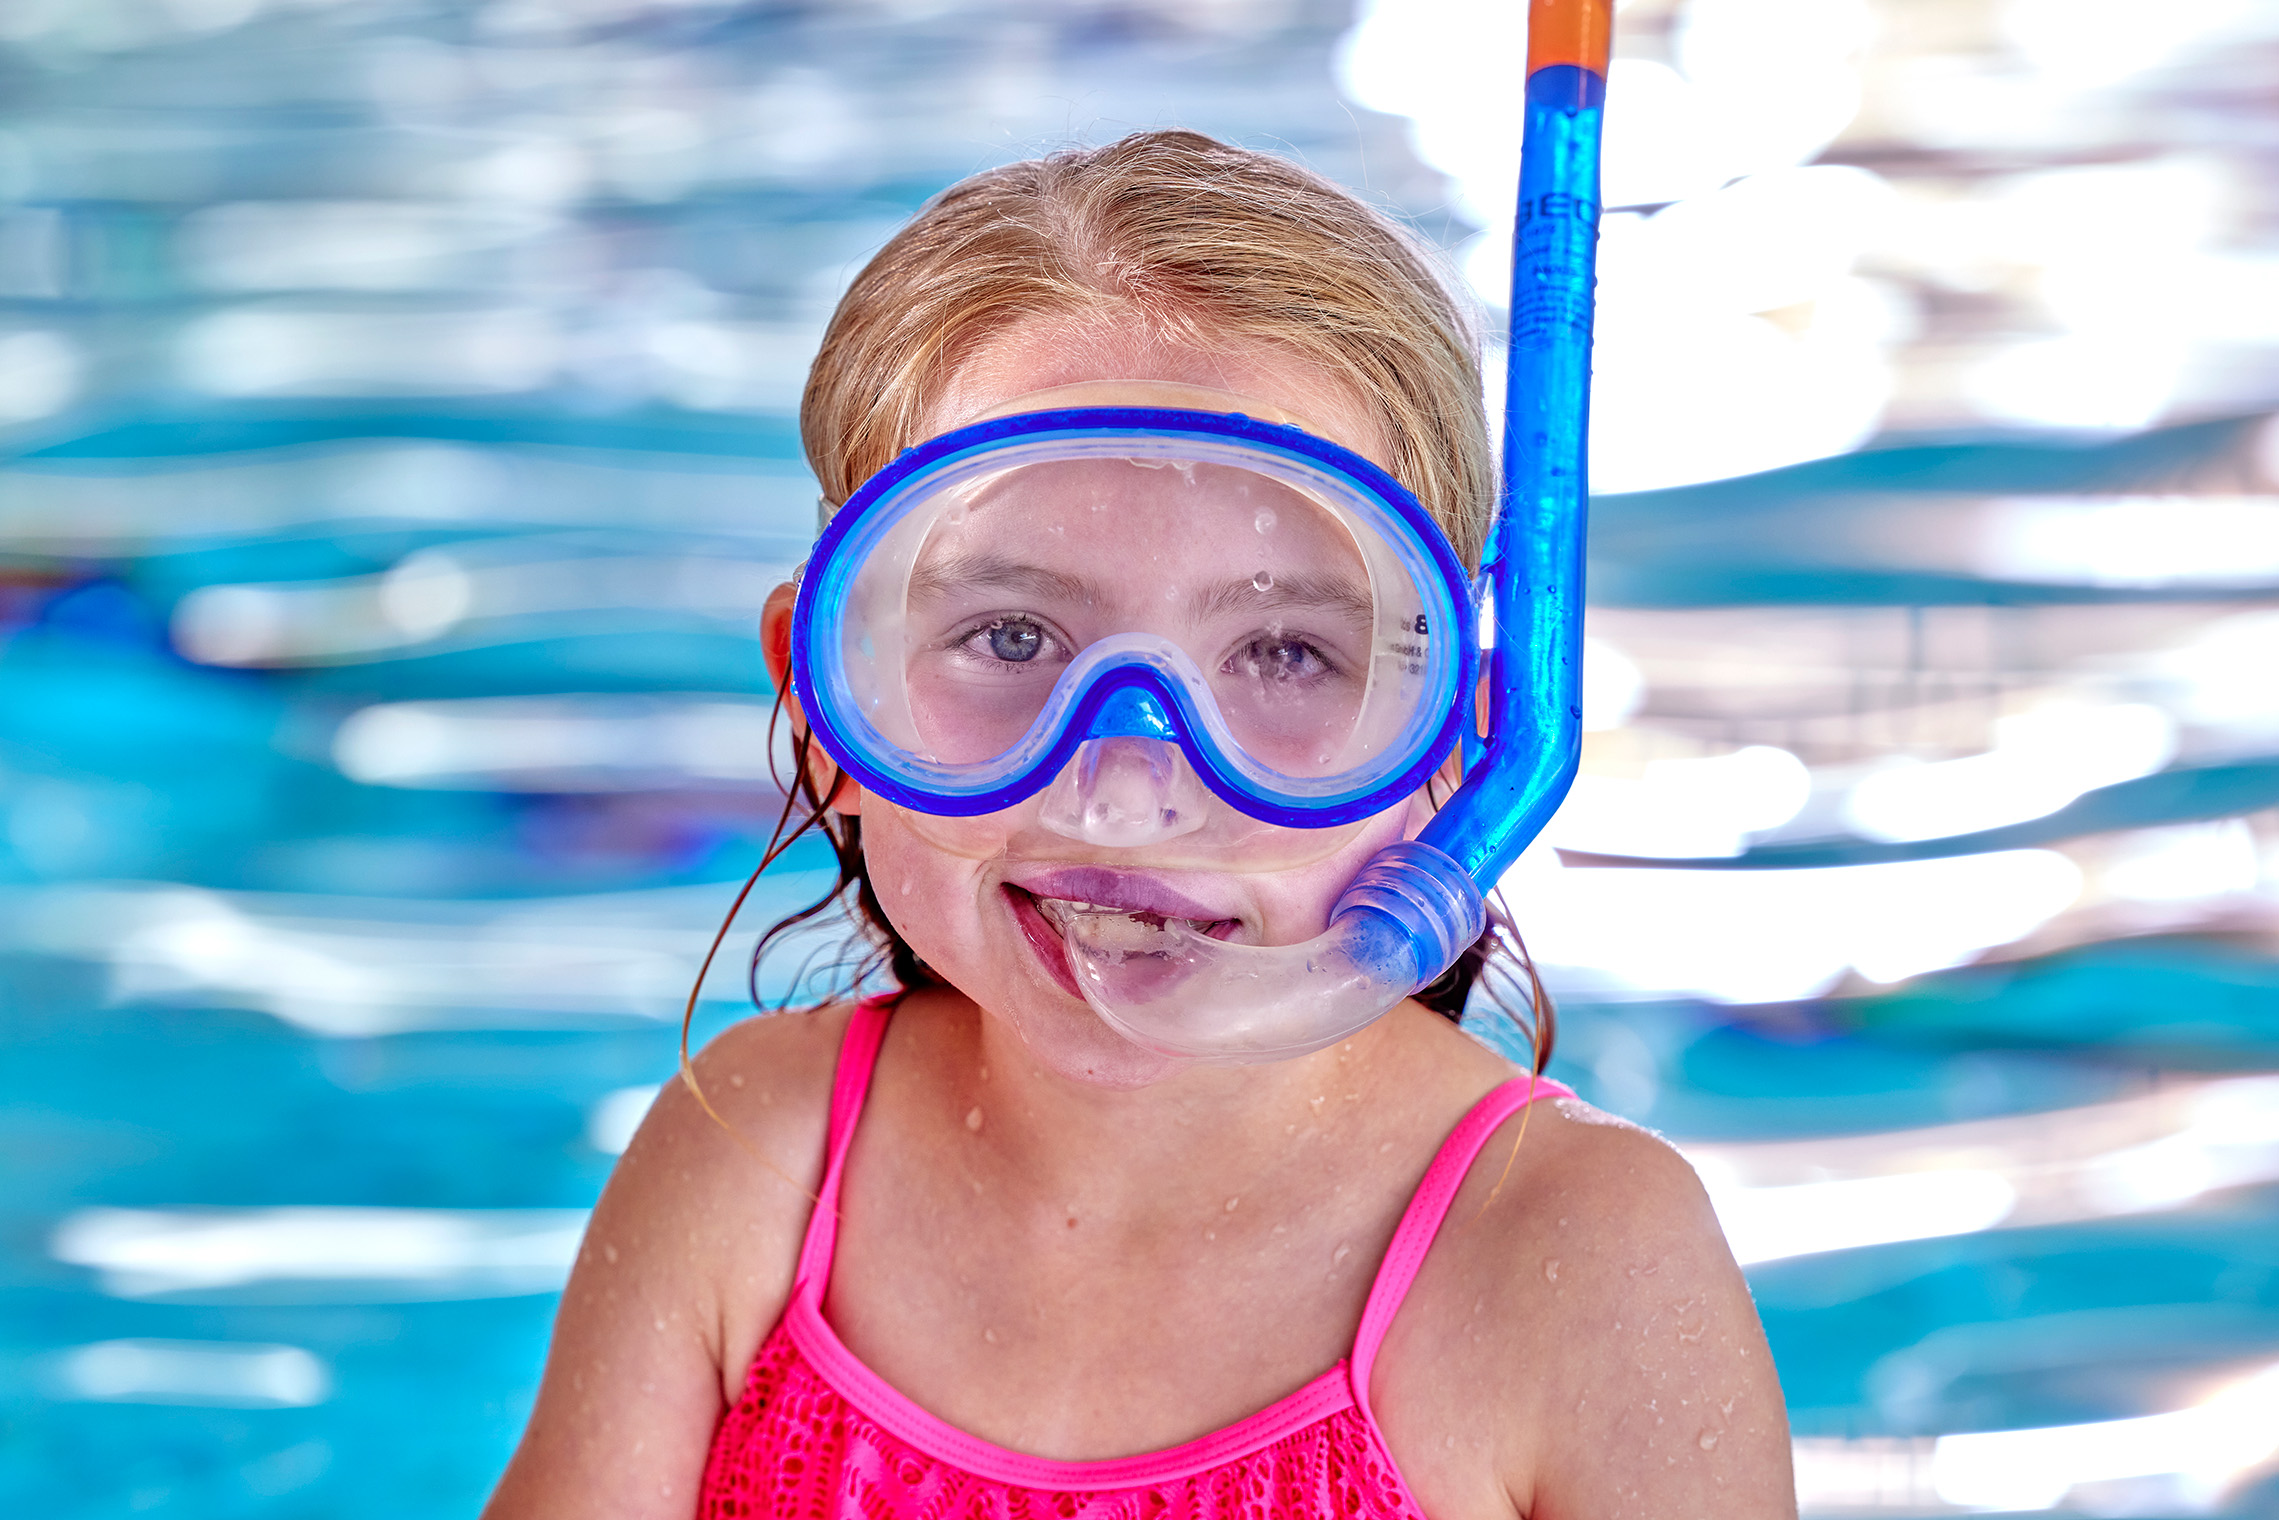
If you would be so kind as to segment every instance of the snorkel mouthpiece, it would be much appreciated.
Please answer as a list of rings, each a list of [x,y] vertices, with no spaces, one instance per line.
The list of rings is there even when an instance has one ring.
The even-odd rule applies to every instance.
[[[1129,914],[1082,907],[1071,912],[1064,933],[1078,984],[1102,1019],[1137,1045],[1164,1055],[1235,1064],[1282,1060],[1317,1050],[1353,1034],[1445,969],[1485,928],[1484,904],[1477,886],[1442,850],[1407,840],[1378,853],[1346,890],[1325,933],[1304,944],[1266,947],[1225,943],[1172,918],[1155,927]]]
[[[1503,494],[1479,579],[1494,612],[1487,662],[1489,729],[1461,787],[1416,840],[1393,844],[1374,857],[1338,900],[1325,932],[1304,944],[1263,947],[1220,941],[1176,919],[1156,924],[1104,908],[1071,913],[1063,934],[1082,994],[1103,1020],[1136,1044],[1166,1055],[1233,1064],[1289,1059],[1345,1039],[1439,976],[1486,930],[1485,894],[1540,831],[1567,793],[1579,764],[1587,419],[1602,107],[1611,31],[1611,0],[1531,0],[1524,136],[1511,301]]]

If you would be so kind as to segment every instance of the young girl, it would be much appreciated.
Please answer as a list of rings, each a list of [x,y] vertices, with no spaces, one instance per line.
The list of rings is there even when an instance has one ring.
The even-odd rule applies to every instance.
[[[1301,1010],[1285,1028],[1183,977],[1312,939],[1364,864],[1421,829],[1461,767],[1418,684],[1471,678],[1425,611],[1435,554],[1477,564],[1493,495],[1473,341],[1463,310],[1403,233],[1340,189],[1281,160],[1171,131],[980,174],[933,201],[859,276],[831,323],[804,397],[803,436],[830,515],[850,502],[887,527],[834,534],[767,609],[763,638],[814,800],[902,994],[747,1021],[717,1038],[650,1112],[591,1220],[529,1430],[488,1511],[492,1517],[649,1516],[1777,1516],[1795,1512],[1780,1391],[1745,1287],[1691,1170],[1669,1147],[1487,1051],[1453,1023],[1493,937],[1422,994],[1349,1031],[1322,1025],[1292,968],[1240,984]],[[1412,546],[1385,477],[1414,492],[1446,544]],[[1058,724],[1058,749],[1018,748]]]

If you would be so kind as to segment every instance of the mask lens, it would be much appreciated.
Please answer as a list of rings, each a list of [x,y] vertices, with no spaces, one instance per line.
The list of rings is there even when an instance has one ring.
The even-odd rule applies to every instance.
[[[1140,635],[1178,649],[1238,748],[1264,768],[1292,776],[1326,775],[1349,758],[1375,675],[1376,603],[1369,560],[1340,516],[1286,483],[1235,466],[1180,460],[1098,458],[1044,462],[1004,471],[963,486],[935,512],[907,578],[903,658],[911,737],[922,752],[946,766],[983,764],[1015,748],[1042,715],[1065,671],[1089,648],[1117,636]]]

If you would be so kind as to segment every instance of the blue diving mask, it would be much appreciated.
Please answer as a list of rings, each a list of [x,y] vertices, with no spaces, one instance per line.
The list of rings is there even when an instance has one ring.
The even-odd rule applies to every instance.
[[[1151,406],[1079,406],[998,416],[914,447],[865,483],[827,525],[802,577],[793,626],[793,675],[818,741],[868,791],[912,812],[935,844],[991,854],[997,833],[956,824],[1038,799],[1034,824],[1076,847],[1145,850],[1148,865],[1274,870],[1333,849],[1347,826],[1407,801],[1457,745],[1478,646],[1465,571],[1438,526],[1407,490],[1367,459],[1301,429],[1236,413]]]

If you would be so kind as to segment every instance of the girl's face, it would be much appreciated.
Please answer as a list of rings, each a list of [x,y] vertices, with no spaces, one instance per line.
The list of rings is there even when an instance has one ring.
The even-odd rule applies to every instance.
[[[956,823],[953,838],[938,821],[866,795],[858,801],[868,873],[888,916],[919,957],[991,1015],[1007,1020],[1044,1064],[1070,1079],[1121,1088],[1151,1083],[1183,1064],[1131,1044],[1100,1020],[1078,993],[1053,916],[1057,902],[1086,902],[1186,919],[1219,938],[1258,944],[1299,943],[1323,931],[1331,904],[1380,848],[1421,828],[1429,813],[1421,797],[1358,823],[1321,831],[1259,830],[1258,846],[1201,859],[1191,850],[1091,847],[1034,827],[1034,805]],[[1360,395],[1340,378],[1261,345],[1187,348],[1111,326],[1062,319],[1019,327],[972,356],[929,419],[931,437],[1043,390],[1084,384],[1086,404],[1166,404],[1164,386],[1196,386],[1241,396],[1255,413],[1269,408],[1382,464],[1383,436]],[[1191,558],[1198,579],[1224,572],[1199,538]],[[1087,568],[1113,584],[1113,565],[1094,565]]]

